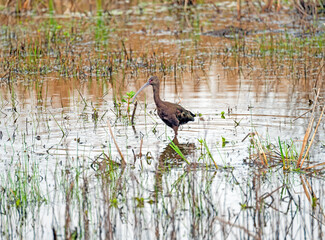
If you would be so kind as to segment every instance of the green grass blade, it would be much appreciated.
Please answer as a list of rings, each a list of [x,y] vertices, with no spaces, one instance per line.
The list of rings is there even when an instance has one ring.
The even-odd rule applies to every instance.
[[[189,162],[185,157],[177,145],[168,137],[168,138],[170,142],[170,144],[169,144],[174,151],[189,165],[190,164]]]

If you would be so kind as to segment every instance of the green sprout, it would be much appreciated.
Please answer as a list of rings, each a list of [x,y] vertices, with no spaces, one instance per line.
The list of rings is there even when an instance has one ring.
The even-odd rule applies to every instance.
[[[129,114],[130,110],[130,106],[131,100],[135,94],[135,92],[133,91],[129,91],[131,92],[127,92],[125,96],[123,96],[121,101],[127,103],[127,111]]]
[[[225,115],[224,117],[225,112],[223,110],[221,113],[221,118],[224,119],[225,119]]]

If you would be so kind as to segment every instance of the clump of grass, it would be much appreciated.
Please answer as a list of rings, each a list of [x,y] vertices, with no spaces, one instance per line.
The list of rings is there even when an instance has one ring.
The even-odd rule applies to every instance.
[[[190,164],[189,162],[185,157],[177,145],[168,137],[168,138],[170,142],[170,144],[169,144],[172,149],[189,165]]]
[[[283,170],[313,170],[315,173],[314,169],[325,165],[325,162],[318,163],[314,165],[310,166],[309,165],[304,167],[305,160],[308,159],[309,153],[310,150],[314,141],[315,136],[325,110],[325,106],[324,106],[314,130],[312,135],[312,128],[314,121],[314,117],[311,116],[301,147],[299,143],[292,140],[286,141],[282,141],[278,136],[278,144],[272,144],[262,139],[260,135],[256,132],[250,134],[252,147],[257,152],[250,155],[255,160],[259,159],[260,164],[265,167],[277,166],[278,164],[282,164]],[[320,171],[319,169],[316,171]]]
[[[208,156],[212,161],[216,169],[218,169],[218,167],[213,157],[211,152],[210,151],[209,147],[208,147],[205,139],[198,139],[199,142],[201,146],[203,146],[206,152],[206,153]],[[202,155],[202,150],[201,152],[201,157]]]

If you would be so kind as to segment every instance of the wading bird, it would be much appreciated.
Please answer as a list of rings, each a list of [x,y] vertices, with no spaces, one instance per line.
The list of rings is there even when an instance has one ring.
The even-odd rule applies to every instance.
[[[185,109],[179,105],[177,104],[164,101],[161,100],[159,94],[160,82],[158,78],[159,77],[153,76],[148,79],[148,80],[138,91],[134,96],[132,100],[133,103],[135,99],[138,94],[146,87],[150,85],[153,87],[154,100],[157,108],[158,116],[162,119],[165,124],[173,129],[175,133],[175,137],[177,136],[178,128],[181,124],[185,124],[190,121],[194,121],[195,114]]]

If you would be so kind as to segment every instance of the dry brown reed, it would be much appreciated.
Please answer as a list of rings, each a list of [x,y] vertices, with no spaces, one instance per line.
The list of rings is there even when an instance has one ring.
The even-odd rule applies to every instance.
[[[125,166],[126,164],[126,162],[122,153],[116,141],[112,130],[111,125],[109,121],[109,119],[107,122],[111,136],[113,140],[117,150],[121,158],[121,162],[122,166]]]
[[[303,164],[305,160],[308,155],[310,149],[314,140],[315,136],[317,132],[318,127],[321,121],[325,109],[325,105],[323,108],[316,126],[309,144],[308,147],[307,146],[308,141],[311,134],[314,121],[315,117],[314,116],[315,109],[317,105],[319,97],[320,89],[321,88],[319,88],[316,95],[312,112],[306,132],[304,136],[303,142],[300,153],[297,163],[297,168],[302,168]]]

